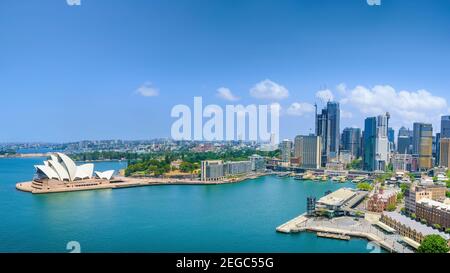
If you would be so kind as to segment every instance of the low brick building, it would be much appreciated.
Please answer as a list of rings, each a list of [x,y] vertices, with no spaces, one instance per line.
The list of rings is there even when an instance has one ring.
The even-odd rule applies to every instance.
[[[397,202],[397,197],[398,191],[391,189],[386,190],[380,189],[376,190],[370,194],[366,204],[367,210],[373,212],[378,212],[380,213],[387,209],[388,205],[395,205]]]
[[[437,224],[444,228],[450,228],[450,205],[435,201],[430,199],[425,198],[420,200],[416,203],[416,216],[421,219],[425,219],[429,224]]]

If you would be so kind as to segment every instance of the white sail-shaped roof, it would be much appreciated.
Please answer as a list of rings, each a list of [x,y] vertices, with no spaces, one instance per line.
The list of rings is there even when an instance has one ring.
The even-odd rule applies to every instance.
[[[54,170],[54,169],[48,166],[44,165],[35,165],[36,170],[38,170],[42,172],[46,176],[50,179],[53,179],[60,180],[59,176]]]
[[[83,165],[77,166],[76,172],[75,179],[85,179],[92,178],[93,174],[94,166],[93,164],[85,164]]]
[[[61,153],[57,153],[55,154],[51,154],[49,160],[44,161],[44,165],[35,165],[37,171],[40,171],[40,177],[45,176],[49,179],[53,179],[63,181],[73,181],[78,180],[89,179],[93,178],[94,170],[94,165],[90,163],[76,166],[75,162],[66,155]],[[96,177],[110,180],[114,173],[114,169],[110,171],[102,172],[96,172]]]
[[[70,178],[69,180],[71,181],[75,180],[77,168],[75,162],[66,155],[61,153],[59,153],[55,154],[60,158],[62,162],[65,166]]]
[[[69,180],[70,182],[70,178],[68,173],[65,167],[60,163],[56,160],[56,161],[52,159],[48,161],[49,166],[53,168],[59,176],[60,180]]]
[[[50,154],[50,159],[54,161],[59,161],[58,157],[56,155],[52,154]]]
[[[108,170],[110,171],[100,172],[96,171],[95,173],[97,178],[109,180],[111,179],[114,173],[114,170]]]

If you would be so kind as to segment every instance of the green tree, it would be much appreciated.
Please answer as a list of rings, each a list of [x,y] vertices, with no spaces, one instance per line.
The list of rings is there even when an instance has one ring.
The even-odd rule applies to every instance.
[[[450,228],[447,228],[446,227],[445,232],[450,234]]]
[[[386,171],[391,172],[393,172],[394,168],[393,169],[393,164],[391,163],[389,163],[386,168]]]
[[[404,196],[405,195],[401,192],[397,194],[397,202],[401,202],[403,200]]]
[[[415,213],[412,213],[411,216],[411,218],[415,220],[416,218],[417,220],[417,217]]]
[[[447,241],[439,235],[429,235],[424,238],[424,239],[419,247],[417,251],[419,253],[446,253],[450,251]]]
[[[395,211],[396,207],[395,204],[389,204],[386,209],[388,211]]]
[[[442,229],[442,226],[439,224],[434,224],[433,227],[440,230]]]
[[[357,184],[357,189],[364,191],[368,191],[372,190],[373,186],[372,188],[372,185],[366,182],[362,182]]]
[[[351,170],[359,169],[361,168],[362,160],[363,159],[360,158],[352,160],[352,162],[348,165],[348,169],[353,169]]]
[[[407,189],[409,189],[410,185],[404,183],[400,185],[401,192],[404,194]]]

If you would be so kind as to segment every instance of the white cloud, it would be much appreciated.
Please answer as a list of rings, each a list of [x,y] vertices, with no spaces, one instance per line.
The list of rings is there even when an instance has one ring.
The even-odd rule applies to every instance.
[[[351,112],[341,109],[340,112],[340,116],[341,118],[350,119],[354,116],[353,115]]]
[[[345,95],[347,92],[347,87],[345,83],[341,83],[336,86],[336,90],[342,95]]]
[[[223,87],[221,87],[217,89],[217,96],[225,100],[231,101],[235,101],[239,100],[239,97],[238,97],[233,94],[232,93],[230,89]]]
[[[137,89],[136,92],[142,96],[147,97],[154,97],[159,95],[159,89],[153,86],[151,82],[146,82]]]
[[[436,96],[425,90],[409,91],[396,91],[392,86],[386,85],[377,85],[372,88],[368,88],[360,85],[349,91],[347,96],[340,100],[349,106],[354,107],[365,115],[378,115],[386,112],[390,112],[392,117],[402,124],[410,124],[414,122],[437,122],[442,112],[447,111],[448,107],[446,99]]]
[[[334,100],[334,96],[332,92],[328,89],[324,89],[326,90],[320,90],[317,92],[316,93],[316,98],[317,98],[324,102],[332,101]]]
[[[315,108],[312,104],[299,102],[295,102],[291,104],[287,110],[287,114],[289,115],[298,116],[303,116],[304,114],[314,112]]]
[[[289,91],[283,86],[268,79],[266,79],[258,83],[250,89],[250,95],[256,98],[263,99],[273,99],[278,100],[286,98],[289,96]]]

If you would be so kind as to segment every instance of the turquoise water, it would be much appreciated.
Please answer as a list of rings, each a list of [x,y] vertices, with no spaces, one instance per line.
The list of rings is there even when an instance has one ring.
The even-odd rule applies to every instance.
[[[204,186],[154,186],[114,190],[105,190],[37,195],[20,192],[15,189],[15,182],[30,180],[34,172],[33,164],[41,164],[43,158],[29,159],[0,159],[0,252],[67,252],[66,245],[70,240],[80,242],[82,252],[370,252],[366,249],[367,241],[356,239],[346,241],[318,238],[312,233],[290,234],[280,234],[275,232],[275,227],[304,212],[306,205],[306,196],[312,195],[322,197],[326,191],[353,185],[328,182],[303,182],[288,178],[267,177],[236,184]],[[126,162],[96,162],[96,170],[119,169],[125,167]]]

